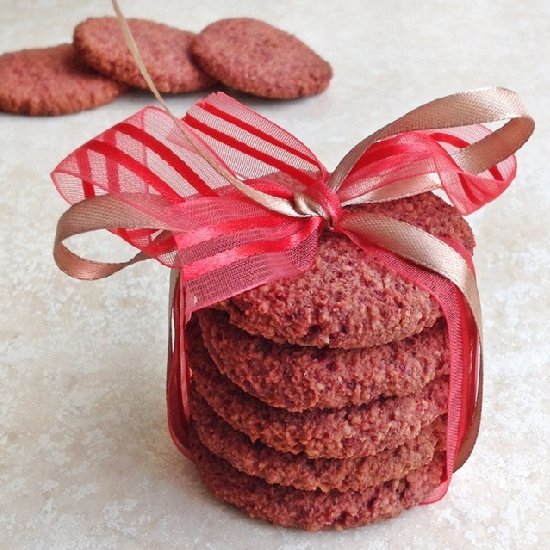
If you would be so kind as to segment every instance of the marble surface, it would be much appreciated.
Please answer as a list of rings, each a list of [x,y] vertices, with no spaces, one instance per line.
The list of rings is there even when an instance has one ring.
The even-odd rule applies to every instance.
[[[535,135],[519,154],[518,179],[501,198],[470,218],[478,239],[476,260],[484,310],[486,347],[486,393],[481,437],[470,461],[456,474],[449,495],[434,505],[418,508],[384,524],[338,533],[303,533],[250,520],[211,497],[201,484],[194,467],[177,452],[166,430],[164,392],[168,272],[153,262],[143,263],[103,281],[88,283],[72,280],[58,271],[50,255],[56,221],[65,208],[47,174],[69,151],[152,101],[147,93],[135,93],[97,110],[59,118],[27,118],[0,114],[0,501],[0,547],[4,549],[151,548],[250,549],[541,548],[550,546],[549,518],[549,303],[548,280],[550,269],[548,237],[550,130],[550,4],[547,0],[513,1],[323,1],[295,0],[280,2],[232,0],[200,2],[129,0],[122,3],[127,15],[154,19],[197,31],[213,20],[229,16],[257,16],[299,35],[333,64],[335,77],[326,93],[303,101],[275,102],[246,99],[247,103],[300,137],[331,168],[362,137],[415,106],[441,95],[487,85],[503,85],[520,93],[538,123]],[[110,14],[107,0],[0,0],[0,52],[69,41],[75,24],[88,16]],[[129,251],[115,239],[97,235],[77,245],[105,259],[128,257]],[[181,115],[199,95],[170,97],[170,106]]]

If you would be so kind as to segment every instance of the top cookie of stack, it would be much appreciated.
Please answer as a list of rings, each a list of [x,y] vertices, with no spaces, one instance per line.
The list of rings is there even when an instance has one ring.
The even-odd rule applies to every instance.
[[[322,237],[314,265],[301,276],[264,285],[218,304],[215,309],[198,312],[199,327],[191,327],[189,337],[189,360],[193,373],[190,400],[192,420],[198,437],[192,442],[197,468],[214,494],[254,516],[282,525],[313,529],[353,527],[393,516],[421,502],[440,482],[443,475],[449,366],[446,328],[439,306],[430,294],[377,263],[346,238],[327,232]],[[456,210],[429,192],[397,201],[359,207],[409,222],[439,237],[454,239],[471,251],[475,243],[470,228]]]

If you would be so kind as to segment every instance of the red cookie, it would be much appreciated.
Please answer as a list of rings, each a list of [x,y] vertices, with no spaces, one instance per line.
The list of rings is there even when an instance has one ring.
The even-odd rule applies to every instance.
[[[214,84],[214,80],[207,75],[192,61],[190,47],[195,37],[193,33],[150,21],[139,19],[127,19],[128,23],[144,62],[158,90],[165,93],[191,92],[206,89]],[[142,76],[129,50],[116,18],[105,17],[88,19],[77,26],[74,31],[74,45],[81,58],[91,67],[103,74],[132,86],[147,90],[148,86]]]
[[[109,103],[127,89],[125,85],[113,81],[95,73],[78,60],[72,45],[63,44],[57,46],[38,49],[30,49],[7,53],[0,56],[0,110],[12,113],[34,115],[59,115],[77,112]]]
[[[446,325],[439,321],[435,326],[409,338],[381,346],[344,350],[286,345],[279,345],[258,336],[252,336],[229,323],[226,313],[213,310],[203,310],[198,313],[204,344],[219,370],[247,393],[253,395],[271,406],[298,412],[313,408],[338,408],[366,403],[381,396],[402,396],[416,393],[429,382],[435,378],[448,373],[448,359]]]
[[[269,406],[244,392],[219,372],[207,353],[199,337],[194,335],[188,340],[189,362],[193,372],[193,383],[197,391],[208,403],[212,409],[235,429],[246,433],[253,442],[259,440],[279,451],[297,454],[304,451],[309,457],[346,458],[373,455],[385,449],[391,449],[418,435],[424,427],[446,412],[448,393],[448,377],[440,377],[426,385],[418,394],[399,398],[382,398],[367,405],[346,407],[341,409],[311,409],[302,413],[295,413]]]
[[[235,469],[226,461],[215,456],[192,434],[191,449],[195,463],[206,486],[219,498],[241,509],[253,518],[258,518],[287,527],[297,527],[308,530],[335,529],[339,530],[359,526],[394,517],[403,511],[420,503],[440,484],[444,470],[445,453],[437,453],[431,463],[411,472],[403,478],[394,480],[360,491],[309,491],[269,484],[257,477],[249,476]]]
[[[312,459],[303,454],[294,455],[277,451],[257,441],[253,444],[245,434],[235,430],[211,409],[206,402],[193,388],[190,393],[190,405],[195,428],[203,444],[214,454],[227,461],[235,468],[249,475],[260,477],[269,483],[295,487],[299,489],[310,490],[320,489],[324,492],[334,489],[341,491],[352,490],[358,491],[394,479],[400,478],[412,471],[432,461],[435,450],[445,450],[446,417],[442,416],[423,429],[417,437],[408,440],[396,448],[368,457],[342,459],[328,458]]]
[[[295,98],[313,95],[321,92],[327,87],[332,76],[332,70],[329,64],[297,38],[262,21],[246,18],[222,19],[207,26],[198,36],[192,46],[193,55],[202,68],[209,74],[224,84],[237,90],[268,98]]]
[[[346,237],[326,232],[321,239],[316,260],[310,269],[300,276],[260,286],[223,302],[217,306],[228,312],[231,323],[254,335],[259,335],[279,343],[289,343],[302,346],[330,347],[347,349],[380,345],[406,338],[432,326],[442,313],[436,301],[429,293],[391,271],[369,257]],[[386,214],[419,227],[437,236],[456,240],[469,250],[473,249],[474,241],[471,229],[456,209],[431,193],[425,193],[405,199],[360,207],[366,211]]]

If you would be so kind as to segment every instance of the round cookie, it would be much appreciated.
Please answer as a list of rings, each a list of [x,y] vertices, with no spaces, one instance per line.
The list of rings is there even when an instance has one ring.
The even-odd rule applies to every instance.
[[[436,449],[441,450],[445,449],[446,417],[439,417],[431,424],[422,430],[418,436],[407,441],[395,449],[383,451],[373,456],[368,457],[341,459],[328,458],[312,459],[303,454],[295,455],[279,452],[258,441],[252,443],[246,435],[233,429],[214,412],[193,388],[190,393],[190,406],[196,431],[203,444],[215,455],[226,460],[235,468],[249,475],[260,477],[269,483],[309,490],[321,489],[324,493],[335,488],[340,491],[353,490],[357,491],[394,479],[400,478],[412,471],[432,461]]]
[[[247,475],[231,467],[229,463],[210,453],[197,437],[191,436],[191,449],[195,464],[206,486],[220,499],[236,506],[253,518],[257,518],[287,527],[297,527],[308,530],[335,529],[339,530],[359,526],[394,517],[403,511],[420,503],[440,484],[445,466],[444,453],[437,453],[431,463],[411,472],[403,478],[394,480],[360,491],[331,491],[327,493],[320,491],[309,491],[269,484],[259,478]]]
[[[261,97],[286,99],[304,97],[319,93],[327,87],[332,76],[332,70],[329,64],[296,37],[259,20],[247,18],[221,19],[209,25],[199,34],[192,46],[192,52],[198,64],[209,74],[229,87]]]
[[[199,336],[188,339],[188,356],[193,375],[193,384],[198,392],[208,403],[212,409],[236,430],[246,433],[253,442],[259,440],[279,451],[296,454],[303,452],[311,457],[346,458],[373,455],[385,449],[391,449],[418,435],[422,428],[447,411],[448,377],[440,377],[429,383],[416,395],[397,398],[382,398],[367,405],[355,406],[339,409],[312,409],[299,414],[271,407],[244,392],[218,371],[204,348]]]
[[[193,33],[143,19],[128,19],[128,24],[144,62],[158,90],[163,93],[191,92],[206,89],[214,84],[214,80],[203,72],[192,60],[190,48],[195,36]],[[81,58],[91,67],[103,74],[132,86],[147,90],[149,89],[138,68],[129,50],[116,17],[89,18],[75,27],[74,34],[74,45]]]
[[[78,60],[72,45],[64,44],[46,48],[21,50],[0,55],[0,110],[12,113],[43,116],[68,114],[81,111],[109,103],[126,90],[126,86],[95,73]]]
[[[363,404],[381,396],[402,396],[416,393],[433,379],[449,372],[446,327],[442,321],[412,337],[385,345],[347,350],[279,345],[261,337],[251,335],[229,323],[225,313],[214,310],[203,310],[197,312],[204,344],[220,371],[247,393],[253,395],[273,407],[281,407],[294,412],[300,412],[312,408],[340,408],[345,406]]]
[[[435,299],[427,292],[396,274],[369,257],[346,237],[326,231],[321,238],[316,259],[311,268],[300,276],[262,285],[223,302],[216,306],[229,313],[231,323],[254,335],[259,335],[279,343],[288,343],[303,346],[331,347],[347,349],[379,345],[403,339],[432,326],[441,315],[441,311]],[[370,212],[386,214],[419,227],[437,236],[456,240],[469,250],[473,249],[474,241],[471,229],[456,209],[430,192],[395,201],[358,207]]]

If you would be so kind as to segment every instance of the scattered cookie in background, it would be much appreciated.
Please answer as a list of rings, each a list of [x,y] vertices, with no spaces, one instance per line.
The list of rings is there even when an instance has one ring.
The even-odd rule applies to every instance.
[[[332,76],[332,70],[329,64],[296,37],[259,20],[247,18],[233,18],[220,20],[207,26],[199,35],[193,44],[192,50],[196,60],[206,72],[227,86],[243,92],[266,98],[290,99],[310,96],[321,92],[326,89]]]
[[[45,48],[23,50],[0,55],[0,110],[12,113],[40,116],[49,115],[59,115],[77,112],[109,103],[127,89],[126,85],[113,81],[98,74],[91,70],[78,59],[71,43]]]
[[[193,33],[163,24],[141,19],[128,19],[127,22],[146,66],[156,86],[161,93],[171,93],[194,92],[212,87],[215,81],[198,67],[193,61],[190,51],[191,45],[195,37]],[[123,83],[145,90],[149,89],[134,60],[116,18],[105,17],[88,19],[77,26],[74,31],[74,45],[81,59],[100,73]]]
[[[162,93],[186,93],[209,89],[218,84],[261,97],[275,99],[291,99],[315,95],[326,89],[332,76],[331,66],[297,38],[262,21],[246,18],[224,19],[207,26],[199,35],[157,22],[133,18],[127,22],[146,66],[158,90]],[[35,115],[59,115],[77,112],[109,103],[129,87],[149,90],[129,49],[117,19],[113,17],[88,18],[74,28],[73,44],[7,53],[0,56],[0,110],[18,114]]]

